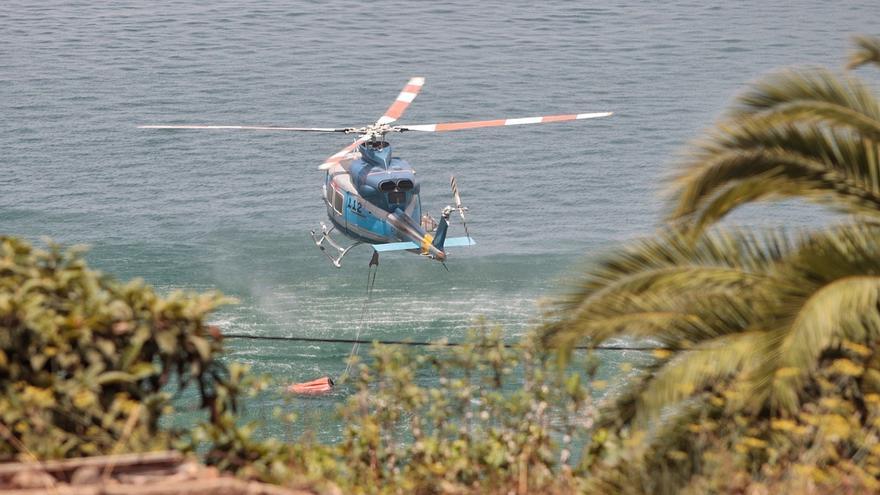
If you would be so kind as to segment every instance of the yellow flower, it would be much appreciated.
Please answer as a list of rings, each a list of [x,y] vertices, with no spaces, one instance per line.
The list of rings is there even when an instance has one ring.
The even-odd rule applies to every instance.
[[[795,429],[795,434],[799,436],[806,436],[810,434],[812,430],[810,426],[800,426]]]
[[[850,426],[848,421],[844,417],[837,414],[830,414],[824,416],[822,423],[822,428],[825,434],[826,434],[833,439],[845,438],[850,432]]]
[[[753,448],[763,448],[768,445],[766,441],[753,437],[745,437],[739,442],[743,445]]]
[[[668,452],[667,456],[671,459],[677,461],[683,461],[687,459],[688,457],[687,453],[684,452],[680,450],[673,450],[669,452]]]
[[[662,359],[666,358],[672,355],[672,352],[664,349],[656,349],[652,351],[652,353],[655,358]]]
[[[872,351],[868,347],[851,341],[845,340],[842,344],[843,348],[852,352],[862,357],[866,357],[870,355]]]
[[[793,421],[785,419],[779,419],[777,420],[771,420],[771,428],[775,430],[788,431],[794,430],[798,424]]]
[[[39,407],[45,408],[54,405],[54,400],[52,390],[48,389],[40,388],[28,385],[25,388],[22,398],[25,402],[30,402]]]
[[[860,376],[864,371],[863,367],[847,359],[837,359],[831,364],[830,370],[832,373],[849,376]]]
[[[79,409],[85,409],[95,403],[95,394],[88,390],[82,389],[73,396],[73,405]]]
[[[796,473],[802,476],[812,477],[817,468],[813,465],[803,464],[796,464],[793,468]]]

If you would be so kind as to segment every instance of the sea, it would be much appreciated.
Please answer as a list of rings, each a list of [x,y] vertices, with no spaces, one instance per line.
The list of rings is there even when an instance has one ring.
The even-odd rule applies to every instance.
[[[719,119],[734,97],[755,80],[782,68],[825,66],[841,72],[855,34],[877,34],[880,8],[872,1],[569,1],[344,1],[214,0],[210,2],[121,0],[111,2],[3,0],[0,4],[0,234],[89,246],[88,263],[120,280],[140,277],[160,291],[218,291],[238,299],[211,317],[224,333],[255,336],[460,342],[478,320],[502,326],[506,341],[515,342],[539,323],[542,302],[554,300],[594,259],[661,228],[672,197],[668,183],[692,140]],[[371,299],[366,299],[369,247],[355,247],[338,270],[316,249],[308,233],[326,219],[317,164],[352,141],[343,134],[228,131],[160,131],[137,128],[146,124],[274,125],[320,127],[362,126],[376,121],[412,76],[426,77],[426,85],[399,122],[413,124],[614,111],[612,118],[432,134],[412,132],[390,136],[396,155],[411,161],[422,184],[422,207],[436,217],[451,200],[449,177],[454,174],[468,212],[468,231],[478,245],[452,250],[446,267],[410,253],[382,255]],[[351,344],[228,339],[228,361],[242,362],[282,383],[341,376],[352,350]],[[266,421],[267,435],[287,437],[310,430],[329,442],[340,437],[344,425],[331,413],[350,393],[343,389],[325,397],[285,399],[264,394],[245,403],[249,415]],[[773,225],[808,225],[824,214],[818,207],[795,205],[739,211],[732,221]],[[277,424],[269,411],[279,408],[299,414],[303,425],[293,434]],[[603,354],[609,379],[624,380],[613,365],[636,359],[625,351]],[[195,408],[195,394],[187,393],[181,408]],[[366,359],[369,345],[357,350]]]

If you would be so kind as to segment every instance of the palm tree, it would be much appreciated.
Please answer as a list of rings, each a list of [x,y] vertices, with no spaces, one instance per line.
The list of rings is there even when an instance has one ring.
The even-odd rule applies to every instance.
[[[675,189],[671,220],[688,225],[697,232],[718,221],[735,208],[753,201],[794,197],[820,202],[846,213],[876,218],[880,215],[880,179],[878,163],[880,135],[880,103],[867,85],[853,77],[836,75],[826,70],[798,71],[789,70],[767,78],[739,97],[723,122],[694,144],[691,154],[674,183]],[[851,58],[849,66],[854,68],[867,63],[880,64],[880,39],[861,37],[856,40],[860,48]]]
[[[880,39],[872,37],[860,36],[855,39],[858,49],[851,56],[847,66],[848,69],[854,69],[862,65],[870,63],[880,65]]]
[[[790,480],[795,466],[818,466],[826,471],[842,464],[849,469],[835,479],[856,479],[861,487],[872,487],[880,473],[880,438],[873,425],[880,411],[880,353],[875,354],[880,337],[880,105],[868,86],[852,77],[816,70],[784,72],[768,78],[740,97],[723,122],[698,141],[676,180],[669,232],[633,244],[599,261],[556,306],[554,322],[544,329],[544,340],[565,349],[584,339],[596,346],[612,338],[648,339],[664,349],[640,376],[626,385],[603,410],[598,431],[602,433],[586,456],[596,475],[593,481],[606,490],[658,492],[689,486],[699,492],[710,479],[723,484],[728,479],[710,467],[726,452],[740,452],[731,462],[758,480],[779,465],[778,479]],[[710,228],[735,208],[750,202],[794,197],[822,203],[851,216],[848,224],[801,234]],[[880,41],[861,37],[850,67],[880,60]],[[817,417],[834,426],[852,418],[853,426],[830,431]],[[626,457],[608,453],[628,444]],[[821,452],[807,446],[823,445]]]

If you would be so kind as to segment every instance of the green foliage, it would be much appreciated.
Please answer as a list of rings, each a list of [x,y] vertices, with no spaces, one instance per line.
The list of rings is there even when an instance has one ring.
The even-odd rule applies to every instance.
[[[224,471],[246,479],[321,491],[331,473],[337,471],[334,448],[313,443],[309,437],[302,437],[298,443],[287,444],[272,438],[265,438],[257,433],[261,424],[255,421],[245,423],[235,411],[229,408],[230,401],[220,401],[215,421],[206,421],[199,424],[177,444],[182,450],[200,453],[206,463]],[[276,387],[269,378],[251,375],[247,366],[233,363],[229,366],[229,377],[224,386],[225,393],[241,399],[254,397]],[[278,420],[293,423],[296,418],[289,416],[282,416],[279,409],[276,415]]]
[[[880,105],[869,87],[854,78],[836,76],[826,71],[790,71],[763,80],[740,98],[726,119],[697,144],[677,183],[670,231],[620,249],[596,263],[553,309],[554,322],[542,330],[543,341],[566,349],[583,340],[597,346],[613,338],[647,339],[669,349],[655,354],[655,361],[620,392],[601,405],[596,431],[586,454],[589,490],[620,493],[727,492],[758,489],[783,492],[830,491],[843,487],[866,492],[880,489],[878,410],[880,323],[880,210]],[[846,224],[794,235],[781,231],[707,229],[742,204],[781,197],[796,197],[819,201],[854,216]],[[859,60],[869,61],[878,41],[862,39]]]
[[[372,353],[373,364],[361,367],[355,383],[357,390],[341,413],[348,426],[338,452],[341,471],[339,482],[353,493],[483,493],[570,492],[577,484],[571,446],[583,443],[590,420],[590,398],[581,381],[588,374],[567,370],[552,355],[527,342],[511,349],[503,346],[498,328],[490,331],[481,326],[465,346],[451,350],[439,346],[424,354],[397,347],[376,346]],[[437,385],[420,385],[427,375]]]
[[[375,494],[394,493],[570,493],[584,483],[575,452],[587,440],[593,420],[592,400],[584,383],[595,374],[595,362],[579,370],[528,340],[510,349],[502,343],[500,330],[478,326],[465,345],[454,349],[439,344],[426,352],[398,346],[374,346],[369,363],[361,365],[351,383],[340,385],[353,392],[339,413],[346,426],[341,443],[322,446],[306,435],[293,444],[258,438],[256,423],[241,424],[233,413],[223,410],[215,423],[204,423],[194,430],[186,449],[205,452],[206,462],[245,478],[319,490],[338,484],[345,493]],[[269,384],[245,376],[243,368],[232,366],[231,388],[257,393]],[[292,423],[296,418],[280,417]]]
[[[159,428],[159,418],[170,409],[170,384],[175,383],[178,391],[190,385],[197,387],[202,404],[216,421],[219,409],[234,407],[235,396],[225,388],[227,371],[216,359],[222,347],[203,320],[207,314],[226,300],[218,294],[195,295],[175,293],[163,298],[137,280],[123,285],[89,269],[77,248],[65,251],[53,244],[46,252],[14,238],[0,237],[0,460],[34,456],[41,459],[167,448],[177,434]]]
[[[596,370],[572,371],[564,362],[529,342],[510,349],[501,343],[500,330],[480,326],[465,346],[453,349],[441,345],[419,355],[403,348],[375,346],[370,364],[361,366],[341,418],[348,423],[342,443],[322,446],[305,437],[293,445],[259,437],[256,423],[242,423],[235,408],[240,398],[266,391],[269,381],[249,375],[245,367],[232,363],[228,368],[217,361],[222,351],[219,335],[203,320],[224,299],[217,294],[195,295],[175,293],[163,298],[138,281],[121,285],[88,268],[78,249],[64,251],[54,244],[44,252],[14,238],[0,238],[0,460],[50,458],[175,448],[199,453],[207,463],[244,478],[315,489],[334,481],[353,493],[418,493],[540,491],[569,492],[580,483],[572,450],[585,441],[590,421],[590,397],[581,381]],[[171,412],[172,394],[188,386],[195,386],[209,418],[187,433],[161,428],[160,417]],[[425,376],[439,376],[432,386],[419,384]]]
[[[877,355],[867,347],[844,341],[840,347],[824,354],[808,384],[811,391],[798,410],[790,414],[753,415],[740,407],[745,391],[736,387],[718,386],[698,393],[690,407],[669,411],[667,418],[652,431],[625,428],[604,430],[591,447],[595,457],[587,487],[592,491],[606,493],[739,493],[748,491],[771,493],[873,493],[880,489],[880,396],[876,392],[877,383],[869,384],[866,375],[877,373]]]

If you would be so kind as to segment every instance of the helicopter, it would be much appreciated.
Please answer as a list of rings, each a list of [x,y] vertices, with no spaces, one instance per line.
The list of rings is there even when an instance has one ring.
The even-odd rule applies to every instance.
[[[354,141],[325,160],[317,169],[325,172],[322,193],[330,225],[320,222],[320,230],[312,230],[310,234],[315,244],[337,268],[341,268],[343,259],[353,248],[368,243],[374,251],[370,264],[377,264],[379,252],[410,251],[445,264],[448,247],[465,247],[477,244],[468,232],[465,213],[469,210],[462,203],[455,177],[451,178],[453,204],[442,209],[439,222],[429,215],[422,213],[419,182],[412,164],[393,155],[393,150],[386,138],[387,134],[407,132],[442,132],[490,127],[558,122],[611,116],[613,112],[601,112],[490,120],[411,125],[391,125],[399,120],[425,84],[425,77],[412,77],[395,100],[375,123],[366,126],[337,128],[221,125],[144,125],[138,127],[150,129],[191,129],[277,131],[338,133],[357,135]],[[446,237],[452,212],[458,212],[466,235],[462,237]],[[352,240],[347,247],[332,237],[335,230]]]

